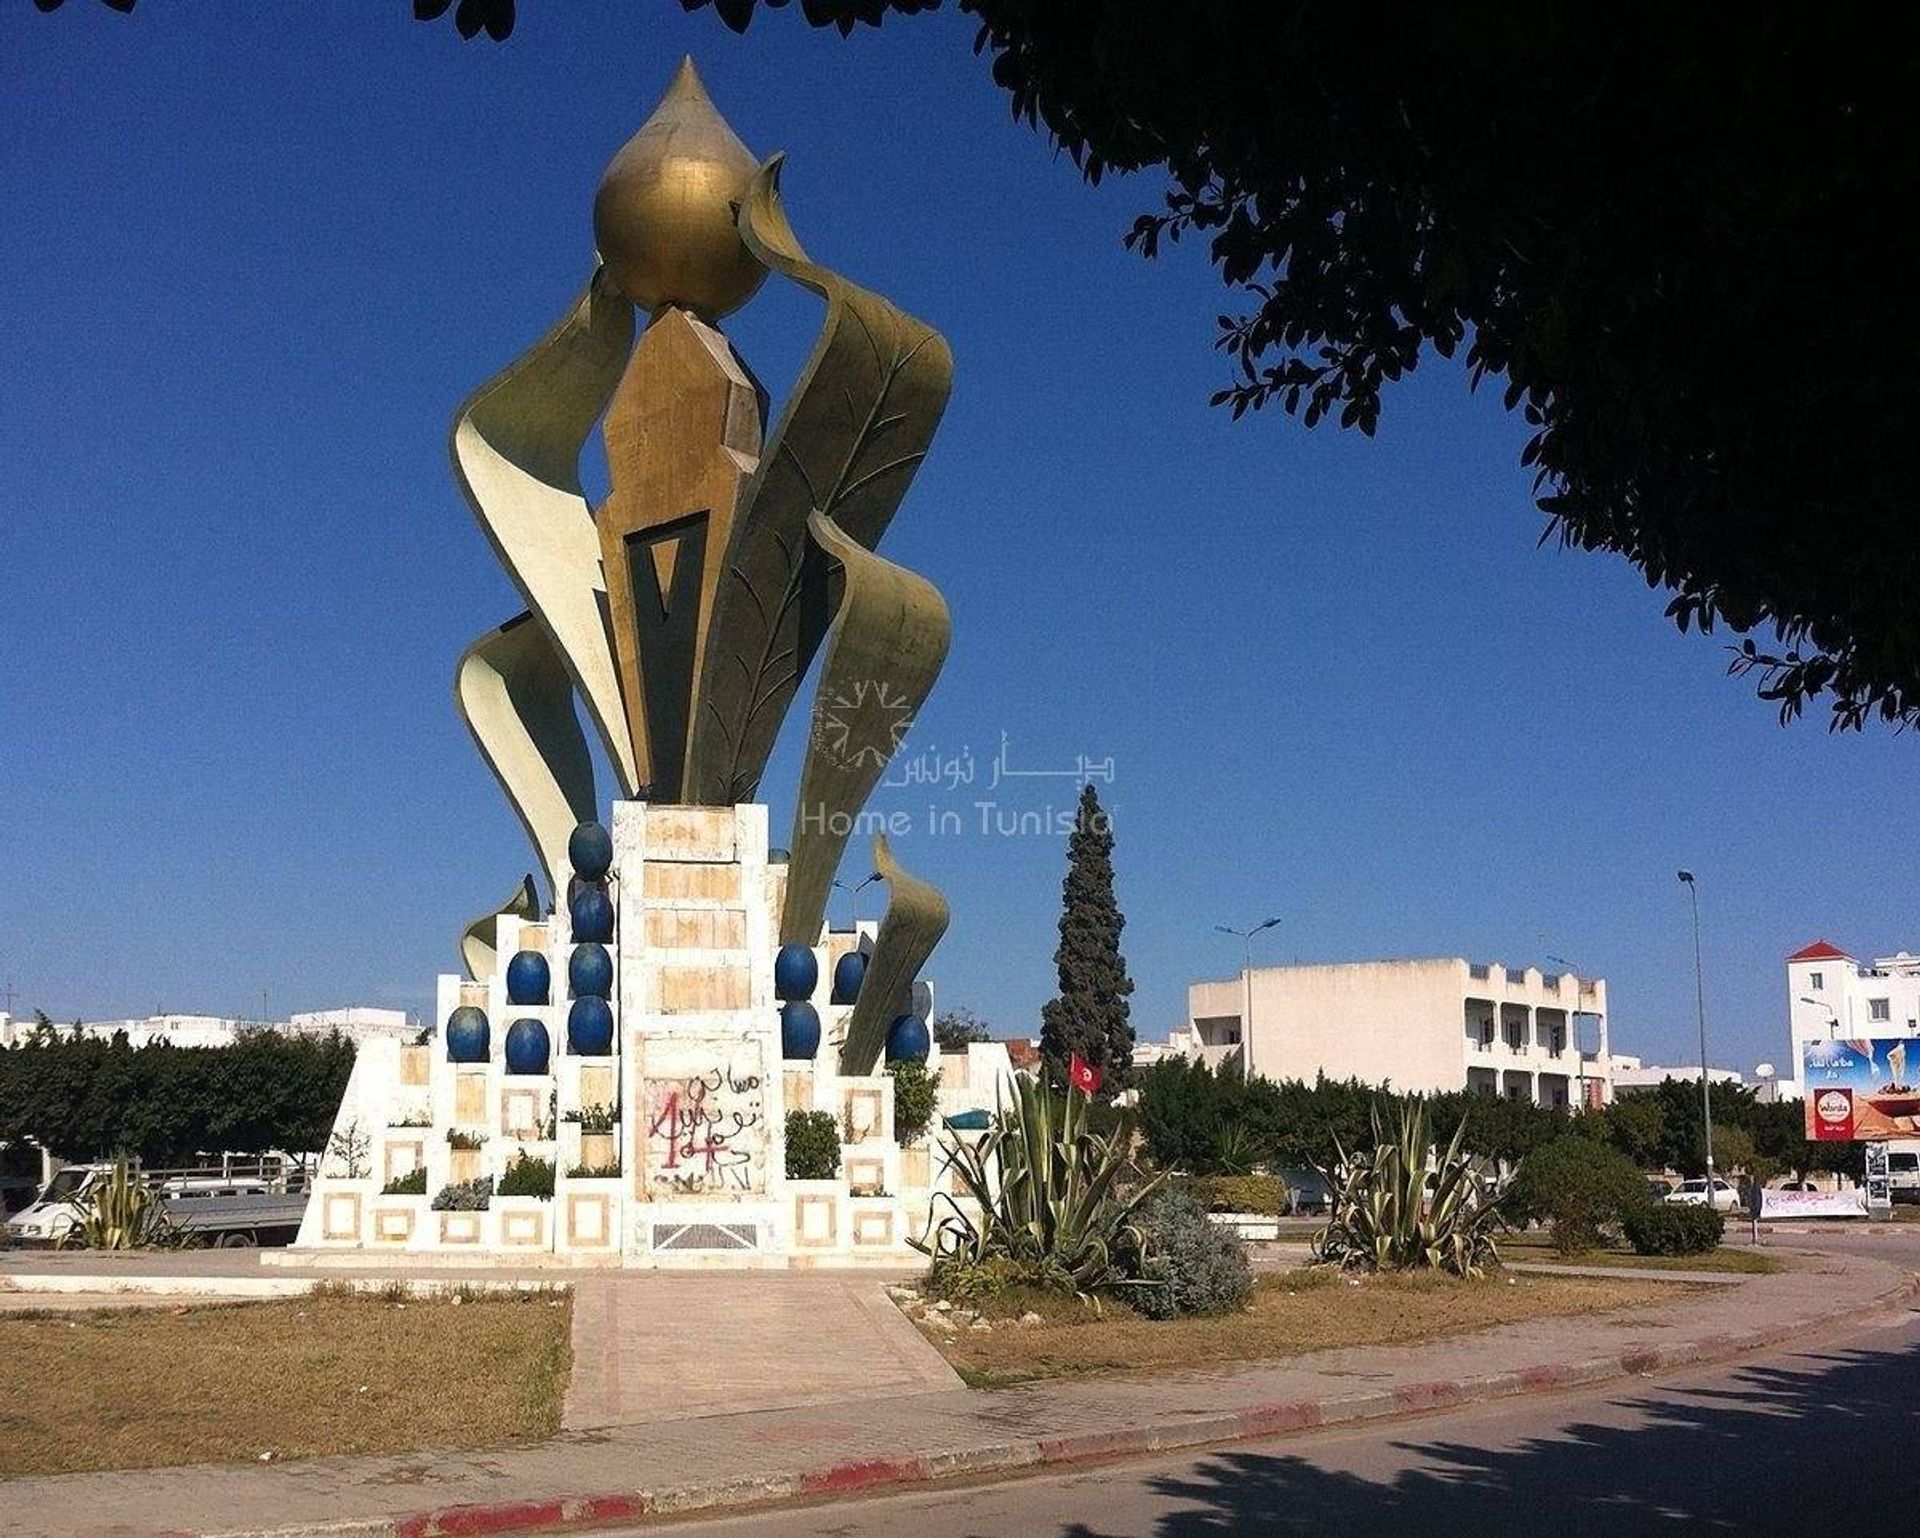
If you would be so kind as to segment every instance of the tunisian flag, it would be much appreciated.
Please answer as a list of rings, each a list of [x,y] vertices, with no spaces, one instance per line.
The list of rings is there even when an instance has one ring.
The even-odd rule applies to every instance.
[[[1090,1097],[1097,1093],[1102,1081],[1102,1072],[1076,1053],[1071,1056],[1068,1075],[1071,1088],[1076,1089]]]

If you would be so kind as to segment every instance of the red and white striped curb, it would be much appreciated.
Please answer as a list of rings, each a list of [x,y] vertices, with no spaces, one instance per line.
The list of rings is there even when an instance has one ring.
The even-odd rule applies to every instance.
[[[268,1527],[169,1533],[164,1538],[483,1538],[487,1535],[562,1533],[663,1515],[920,1485],[951,1478],[1011,1473],[1039,1467],[1085,1464],[1408,1416],[1521,1395],[1553,1392],[1615,1379],[1719,1362],[1806,1338],[1812,1328],[1831,1324],[1825,1317],[1703,1337],[1671,1345],[1638,1347],[1604,1356],[1451,1379],[1411,1383],[1373,1393],[1262,1404],[1219,1414],[1039,1438],[1026,1438],[944,1454],[884,1457],[834,1463],[792,1473],[646,1490],[453,1505],[399,1515]],[[1883,1316],[1920,1297],[1920,1276],[1914,1276],[1870,1301],[1868,1306]]]

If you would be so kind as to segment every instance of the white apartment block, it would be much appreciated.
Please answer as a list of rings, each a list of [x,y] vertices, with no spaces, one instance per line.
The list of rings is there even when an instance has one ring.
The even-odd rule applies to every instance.
[[[227,1046],[249,1032],[270,1030],[286,1034],[325,1035],[336,1029],[355,1042],[376,1036],[410,1036],[416,1031],[405,1011],[351,1005],[341,1009],[295,1014],[285,1021],[265,1021],[206,1015],[160,1014],[144,1018],[80,1022],[82,1036],[107,1040],[124,1031],[131,1047],[142,1047],[163,1040],[179,1047]],[[36,1027],[35,1019],[14,1017],[0,1011],[0,1049],[29,1041]],[[73,1034],[75,1023],[55,1021],[55,1030],[63,1037]]]
[[[1864,1039],[1920,1035],[1920,959],[1905,951],[1863,963],[1826,940],[1818,940],[1786,957],[1792,1054],[1781,1075],[1799,1077],[1805,1044],[1830,1039]]]
[[[1229,1060],[1270,1079],[1352,1078],[1412,1091],[1473,1091],[1557,1107],[1603,1103],[1612,1098],[1605,980],[1445,958],[1259,968],[1233,978],[1190,984],[1188,1030],[1176,1033],[1172,1043],[1216,1066]]]

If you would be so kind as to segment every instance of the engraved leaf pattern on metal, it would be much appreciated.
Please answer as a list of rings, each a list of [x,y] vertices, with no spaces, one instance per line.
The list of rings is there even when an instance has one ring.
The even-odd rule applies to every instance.
[[[744,497],[713,612],[689,762],[686,798],[695,804],[732,804],[752,798],[793,695],[825,633],[836,579],[806,538],[807,517],[818,510],[869,551],[879,543],[931,442],[952,386],[952,354],[940,334],[880,296],[811,261],[795,237],[778,189],[783,157],[774,155],[756,175],[738,219],[742,240],[767,267],[824,297],[828,309],[819,335]]]

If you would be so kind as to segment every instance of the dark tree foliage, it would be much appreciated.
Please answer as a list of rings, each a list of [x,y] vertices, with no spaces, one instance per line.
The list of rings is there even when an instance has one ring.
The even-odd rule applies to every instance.
[[[964,1052],[969,1044],[992,1041],[991,1029],[970,1010],[963,1007],[957,1007],[934,1015],[930,1028],[934,1039],[943,1051]]]
[[[1138,1075],[1137,1122],[1147,1156],[1156,1167],[1202,1175],[1220,1173],[1228,1145],[1252,1139],[1276,1168],[1331,1167],[1340,1147],[1351,1150],[1369,1140],[1371,1107],[1392,1119],[1404,1097],[1390,1088],[1322,1078],[1315,1083],[1248,1078],[1234,1065],[1217,1072],[1197,1061],[1174,1057],[1154,1064]],[[1511,1169],[1535,1150],[1567,1137],[1585,1137],[1615,1150],[1643,1170],[1673,1169],[1694,1176],[1703,1170],[1699,1085],[1670,1079],[1653,1089],[1624,1095],[1602,1110],[1568,1113],[1496,1096],[1458,1092],[1425,1096],[1433,1126],[1446,1136],[1464,1119],[1463,1147]],[[1861,1153],[1855,1144],[1807,1142],[1801,1102],[1761,1103],[1752,1091],[1725,1085],[1714,1090],[1715,1129],[1738,1129],[1751,1140],[1754,1153],[1777,1171],[1861,1173]]]
[[[336,1032],[324,1038],[256,1032],[224,1047],[130,1046],[123,1032],[109,1040],[37,1031],[31,1040],[0,1052],[0,1143],[29,1139],[70,1160],[130,1154],[157,1165],[182,1162],[202,1153],[316,1152],[324,1148],[354,1060],[355,1046]]]
[[[1101,1097],[1108,1098],[1126,1088],[1132,1080],[1131,1059],[1135,1038],[1127,1001],[1135,986],[1127,973],[1119,941],[1125,921],[1115,898],[1112,857],[1114,842],[1110,819],[1090,784],[1083,787],[1069,841],[1059,945],[1055,955],[1059,993],[1043,1007],[1040,1048],[1049,1080],[1065,1086],[1070,1058],[1077,1054],[1102,1071]]]

